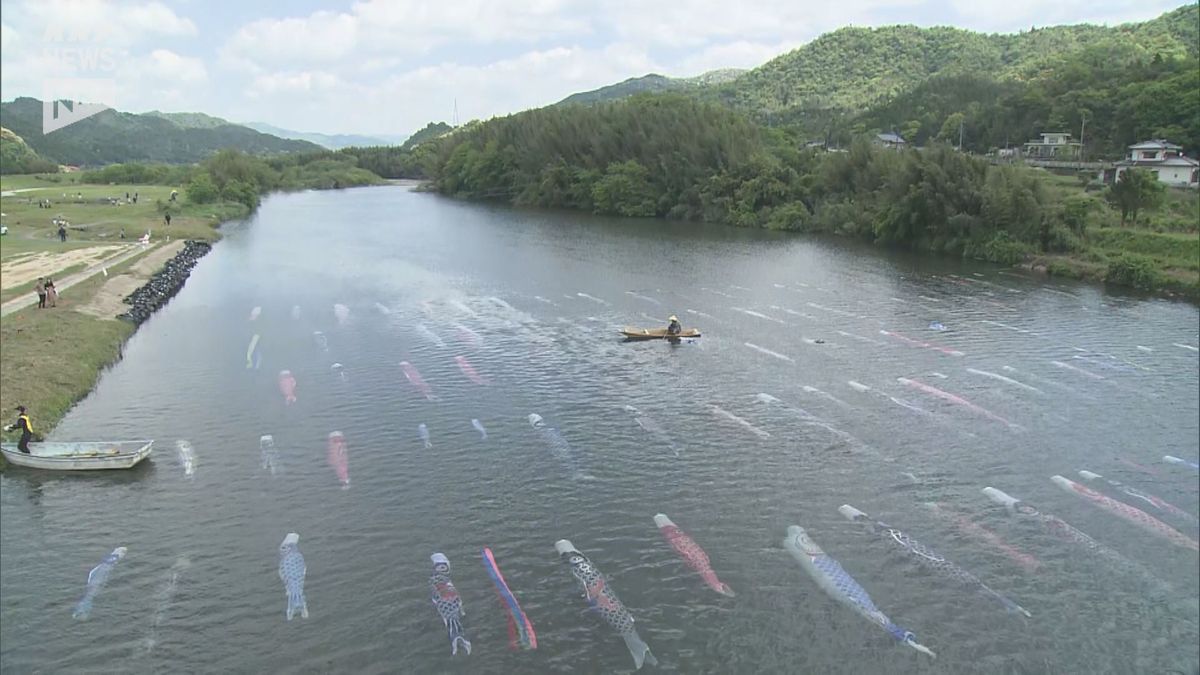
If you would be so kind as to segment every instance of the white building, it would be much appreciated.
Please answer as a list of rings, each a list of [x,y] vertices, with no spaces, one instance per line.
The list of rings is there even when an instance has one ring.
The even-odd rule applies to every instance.
[[[1062,132],[1042,132],[1040,140],[1032,140],[1024,144],[1024,155],[1029,158],[1038,159],[1071,160],[1079,159],[1082,146],[1080,142],[1071,140],[1071,134]]]
[[[1119,179],[1121,173],[1130,168],[1144,169],[1154,172],[1159,181],[1167,185],[1182,187],[1200,187],[1200,161],[1182,155],[1181,146],[1159,139],[1139,143],[1129,146],[1129,155],[1127,159],[1119,162],[1111,172],[1106,172],[1105,180],[1111,175],[1114,182]]]

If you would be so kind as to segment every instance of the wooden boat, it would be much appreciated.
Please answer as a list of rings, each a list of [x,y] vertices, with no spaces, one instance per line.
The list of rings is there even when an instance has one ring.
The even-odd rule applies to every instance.
[[[619,332],[629,340],[673,339],[690,338],[697,338],[701,337],[700,331],[696,329],[685,329],[676,335],[669,335],[665,328],[646,329],[642,328],[626,327]]]
[[[0,451],[8,462],[14,465],[40,469],[73,471],[127,469],[135,466],[151,454],[153,440],[135,440],[131,441],[97,442],[45,442],[29,444],[30,454],[20,453],[16,444],[0,443]]]

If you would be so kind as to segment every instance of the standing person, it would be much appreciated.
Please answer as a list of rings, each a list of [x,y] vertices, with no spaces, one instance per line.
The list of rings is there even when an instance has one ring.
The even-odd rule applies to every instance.
[[[65,226],[65,224],[60,221],[58,231],[58,235],[60,239],[60,242],[65,243],[67,239],[67,232]]]
[[[47,295],[44,278],[39,278],[35,286],[35,291],[39,297],[38,308],[45,308]]]
[[[171,215],[168,211],[168,213],[166,213],[164,217],[165,223],[168,227],[170,225],[171,221]]]
[[[58,294],[51,278],[47,278],[45,282],[46,301],[47,301],[49,307],[56,307]]]
[[[133,203],[136,204],[137,204],[138,200],[138,194],[135,190],[133,197]]]
[[[31,423],[27,414],[25,406],[17,406],[16,410],[19,414],[17,421],[5,428],[6,431],[21,430],[21,436],[18,445],[19,451],[26,454],[31,454],[28,445],[32,436],[32,432]]]

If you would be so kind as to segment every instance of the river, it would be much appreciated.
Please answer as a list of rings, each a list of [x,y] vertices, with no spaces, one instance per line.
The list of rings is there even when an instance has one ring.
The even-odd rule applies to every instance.
[[[629,672],[634,665],[623,641],[588,608],[554,544],[567,537],[608,577],[664,671],[691,673],[1195,673],[1200,666],[1197,555],[1067,493],[1049,479],[1090,470],[1197,514],[1197,474],[1160,460],[1166,453],[1195,462],[1199,431],[1198,309],[1171,301],[1107,294],[1099,287],[1046,281],[999,267],[886,253],[849,243],[684,223],[612,219],[466,203],[390,186],[271,196],[249,222],[232,224],[180,293],[129,340],[123,358],[53,432],[56,439],[154,438],[153,460],[131,471],[73,477],[13,468],[0,475],[0,665],[5,673],[48,672]],[[826,596],[782,545],[792,524],[799,524],[868,591],[879,608],[938,654],[935,661],[896,644],[881,630]],[[1028,619],[924,569],[838,513],[848,503],[939,551],[1033,614]],[[429,595],[430,554],[448,555],[474,651],[454,657]],[[487,545],[537,632],[537,651],[510,651],[505,615],[479,558]],[[1133,563],[1117,563],[985,498],[990,485],[1065,520]],[[652,521],[661,511],[696,540],[736,597],[718,595],[680,561]],[[306,562],[309,618],[286,621],[278,548],[295,531]],[[692,343],[622,343],[615,332],[623,325],[662,325],[672,312],[705,335]],[[91,568],[116,546],[128,547],[85,622],[71,618]],[[1193,540],[1196,525],[1097,482],[1088,485],[1148,510]],[[346,440],[349,489],[327,461],[327,438],[336,429]],[[534,412],[560,431],[575,455],[559,456],[527,419]],[[187,476],[176,455],[177,439],[194,448],[194,474]],[[286,404],[278,380],[284,368],[294,374],[296,403]],[[274,472],[263,466],[260,436],[275,440]],[[419,370],[432,399],[407,380],[401,360]],[[247,343],[258,334],[258,352],[247,367]],[[454,359],[465,356],[479,384]]]

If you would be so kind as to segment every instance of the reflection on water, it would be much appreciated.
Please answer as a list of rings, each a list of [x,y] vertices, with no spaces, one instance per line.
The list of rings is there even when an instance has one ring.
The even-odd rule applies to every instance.
[[[606,573],[663,670],[691,673],[898,672],[1195,672],[1198,666],[1197,556],[1057,488],[1049,476],[1090,471],[1197,514],[1197,474],[1160,458],[1198,456],[1197,309],[1188,305],[1104,294],[1093,287],[1044,284],[1013,271],[881,253],[838,242],[688,224],[616,220],[465,204],[389,187],[273,197],[202,260],[182,293],[132,338],[121,361],[55,431],[57,439],[156,438],[153,460],[132,471],[75,477],[12,468],[0,477],[0,661],[3,671],[348,672],[614,672],[633,667],[625,644],[592,613],[585,614],[553,544],[567,538]],[[939,655],[935,662],[900,646],[824,594],[780,544],[790,525],[801,525],[891,616]],[[984,595],[918,569],[838,514],[842,504],[852,505],[935,549],[1032,614],[1005,613]],[[437,551],[451,559],[473,653],[450,657],[443,623],[429,601],[429,559]],[[486,546],[503,562],[505,581],[538,634],[538,650],[510,651],[507,616],[480,556]],[[294,531],[302,544],[309,618],[283,619],[278,547]],[[723,597],[659,534],[654,514],[670,514],[737,596]],[[675,313],[705,336],[691,343],[621,342],[617,329]],[[129,548],[84,622],[69,616],[90,568],[118,545]],[[988,499],[989,485],[1060,521],[1031,520]],[[1150,514],[1194,540],[1195,522],[1161,509]],[[1153,507],[1104,482],[1088,486],[1147,510]]]

